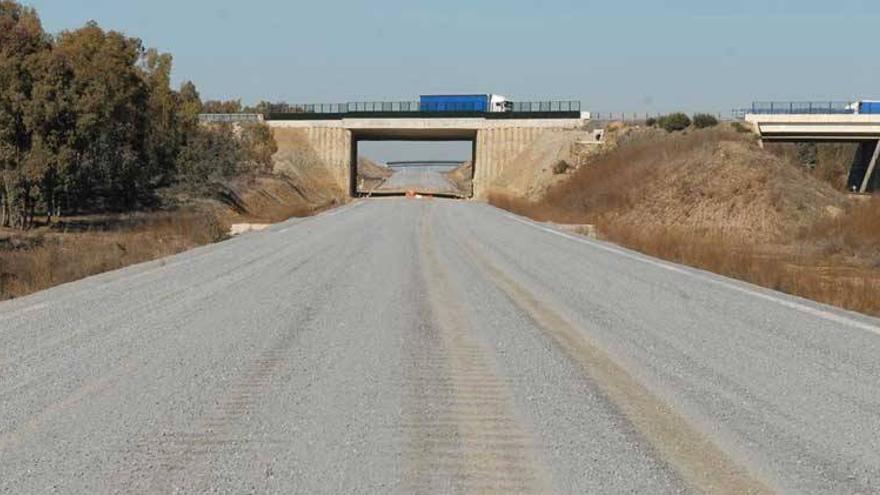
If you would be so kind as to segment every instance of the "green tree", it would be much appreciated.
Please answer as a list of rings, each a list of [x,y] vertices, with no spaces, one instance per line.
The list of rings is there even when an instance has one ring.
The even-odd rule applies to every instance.
[[[203,126],[198,122],[200,112],[240,113],[240,100],[203,103],[194,84],[186,81],[177,92],[170,87],[172,55],[144,49],[140,40],[112,31],[106,31],[92,21],[77,30],[62,32],[54,39],[45,33],[35,10],[10,0],[0,0],[0,225],[26,228],[33,224],[36,213],[41,210],[49,216],[89,209],[130,209],[144,205],[157,188],[181,181],[195,188],[242,173],[270,172],[277,147],[269,128],[263,124]]]
[[[62,206],[60,200],[65,177],[69,174],[68,166],[74,158],[72,141],[76,118],[74,111],[76,99],[73,86],[73,74],[66,59],[57,52],[46,50],[31,60],[31,71],[33,75],[33,85],[30,103],[25,122],[32,141],[32,145],[27,167],[33,181],[39,182],[40,194],[48,216],[60,215]]]
[[[268,173],[272,172],[273,166],[273,162],[272,158],[278,149],[271,130],[266,124],[261,123],[243,125],[240,134],[240,138],[245,157],[251,170],[261,173]]]
[[[181,85],[178,95],[181,131],[185,143],[188,137],[196,132],[199,124],[199,116],[202,112],[203,107],[200,96],[195,84],[190,81],[187,81]]]
[[[182,151],[180,156],[179,165],[182,182],[190,189],[197,192],[206,192],[210,187],[211,183],[238,174],[241,170],[241,166],[246,157],[240,142],[232,125],[228,124],[220,124],[207,127],[200,127],[190,139]]]
[[[30,167],[36,162],[29,158],[32,146],[32,139],[26,122],[33,91],[33,76],[30,65],[32,59],[50,48],[50,40],[43,30],[39,18],[33,9],[8,0],[1,0],[0,5],[0,204],[0,224],[5,226],[14,225],[24,228],[30,223],[27,213],[34,210],[33,192],[37,185],[34,180],[37,175]]]
[[[148,49],[143,56],[142,65],[148,93],[148,116],[145,148],[146,158],[146,178],[154,184],[168,184],[174,175],[177,156],[183,143],[180,121],[178,95],[170,88],[170,79],[172,67],[172,58],[170,54],[160,54],[156,49]]]
[[[75,107],[76,121],[72,142],[75,152],[75,159],[71,169],[73,186],[69,190],[73,207],[91,206],[87,200],[99,198],[107,206],[115,208],[130,208],[136,205],[139,194],[146,188],[149,171],[143,164],[146,160],[145,137],[148,133],[149,103],[149,91],[138,63],[143,55],[141,41],[113,31],[106,32],[93,22],[89,22],[85,27],[59,34],[56,49],[68,59],[74,74],[74,88],[78,96]]]
[[[228,114],[235,113],[242,113],[242,105],[240,100],[230,100],[226,101],[210,100],[203,103],[203,112],[206,113]]]
[[[691,119],[686,114],[679,112],[660,117],[657,122],[660,127],[669,132],[681,131],[687,129],[691,124]]]
[[[717,126],[719,123],[718,119],[714,116],[710,114],[700,113],[694,114],[693,121],[694,127],[699,129],[713,127]]]

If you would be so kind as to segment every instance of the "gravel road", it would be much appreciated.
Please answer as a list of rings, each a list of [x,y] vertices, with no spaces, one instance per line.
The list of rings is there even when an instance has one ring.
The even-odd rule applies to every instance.
[[[126,268],[0,304],[0,493],[438,493],[457,492],[540,493],[880,493],[880,322],[564,233],[476,202],[395,199],[363,200],[312,218],[295,220],[166,259]]]

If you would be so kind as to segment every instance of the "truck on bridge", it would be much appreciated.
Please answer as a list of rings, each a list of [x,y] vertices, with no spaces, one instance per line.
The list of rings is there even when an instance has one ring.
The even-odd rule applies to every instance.
[[[420,111],[432,112],[455,111],[459,112],[463,111],[482,112],[510,112],[513,108],[513,103],[503,96],[492,94],[468,94],[466,95],[421,95],[419,101],[419,107]]]
[[[861,100],[854,102],[850,105],[850,109],[856,114],[880,114],[880,101],[872,100]]]

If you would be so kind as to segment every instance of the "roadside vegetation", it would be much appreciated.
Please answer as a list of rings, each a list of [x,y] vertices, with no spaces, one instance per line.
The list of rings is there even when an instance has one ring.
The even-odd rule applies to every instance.
[[[649,117],[645,122],[648,127],[658,127],[669,132],[674,132],[683,131],[692,127],[698,129],[710,128],[719,125],[719,121],[714,115],[703,113],[697,113],[692,118],[686,114],[681,112],[674,113],[657,117]]]
[[[796,147],[761,150],[752,136],[724,124],[714,127],[671,133],[656,129],[622,126],[612,129],[607,150],[590,159],[540,197],[532,198],[495,193],[489,199],[495,205],[543,221],[594,225],[603,238],[644,253],[723,274],[796,295],[866,313],[880,315],[880,227],[880,198],[850,196],[840,187],[852,155],[838,146],[818,149],[814,163],[804,163]]]
[[[17,296],[110,269],[170,254],[224,238],[231,221],[278,221],[293,215],[305,215],[327,205],[323,200],[305,197],[301,186],[288,177],[273,174],[273,157],[279,149],[270,129],[261,123],[200,125],[198,115],[204,112],[231,113],[260,110],[242,108],[240,101],[203,101],[193,82],[171,88],[172,55],[143,46],[141,41],[90,22],[81,28],[52,35],[43,30],[37,11],[10,0],[0,0],[0,299]]]

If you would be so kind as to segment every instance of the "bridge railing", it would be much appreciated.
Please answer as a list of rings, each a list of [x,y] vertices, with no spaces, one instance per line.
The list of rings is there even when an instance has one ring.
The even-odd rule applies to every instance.
[[[415,112],[419,111],[419,103],[414,101],[382,101],[380,102],[359,102],[337,103],[293,104],[273,104],[268,107],[268,113],[293,114],[340,114],[355,113],[378,112]]]
[[[546,101],[516,102],[512,102],[512,111],[520,113],[556,112],[577,112],[581,111],[581,101]]]
[[[425,113],[442,112],[474,112],[485,113],[480,104],[473,102],[429,102],[407,101],[370,101],[366,102],[330,103],[302,104],[273,104],[268,107],[268,114],[337,114],[419,112]],[[581,101],[537,101],[533,102],[511,102],[510,112],[518,113],[538,113],[579,112],[581,108]]]
[[[830,101],[772,101],[768,102],[754,102],[750,108],[744,109],[744,113],[772,115],[776,114],[781,115],[818,115],[841,114],[856,114],[856,107],[852,102]]]

